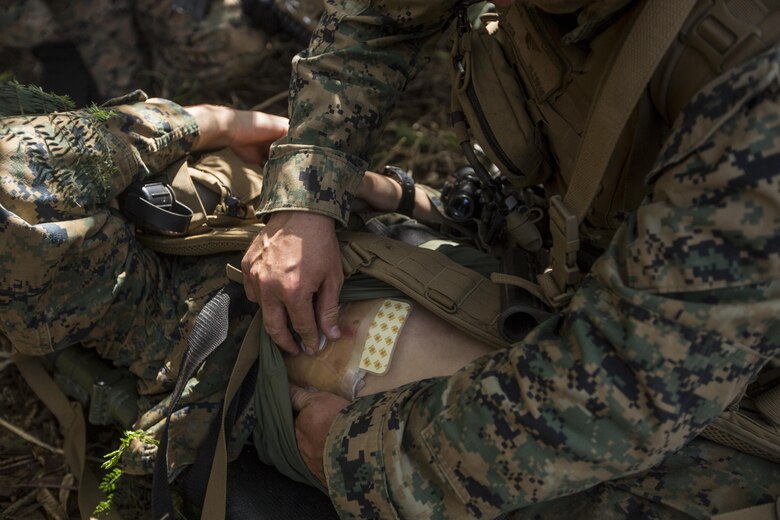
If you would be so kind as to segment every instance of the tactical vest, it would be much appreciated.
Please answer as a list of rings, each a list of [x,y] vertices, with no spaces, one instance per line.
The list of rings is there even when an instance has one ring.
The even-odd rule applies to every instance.
[[[575,35],[573,15],[549,14],[519,1],[498,13],[483,15],[483,28],[469,33],[460,30],[452,51],[462,56],[463,70],[454,69],[454,104],[461,106],[475,141],[516,187],[544,184],[548,195],[564,195],[570,183],[592,107],[606,76],[622,72],[611,67],[645,2],[638,0],[612,16],[612,22],[598,34],[585,40]],[[635,210],[647,192],[643,177],[650,169],[676,116],[697,91],[722,73],[780,41],[780,0],[699,0],[654,73],[615,146],[600,189],[580,230],[582,237],[604,248],[627,213]]]

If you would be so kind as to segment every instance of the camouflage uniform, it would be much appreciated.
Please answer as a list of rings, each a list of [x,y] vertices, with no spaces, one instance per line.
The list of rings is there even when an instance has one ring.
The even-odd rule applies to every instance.
[[[519,509],[518,517],[649,518],[703,517],[774,500],[780,493],[780,466],[694,438],[734,399],[767,361],[780,353],[780,85],[777,48],[726,73],[699,93],[677,118],[652,170],[633,173],[645,177],[650,192],[636,211],[628,215],[564,312],[538,326],[523,342],[476,361],[449,378],[431,379],[353,402],[335,419],[325,449],[325,468],[331,498],[344,518],[444,518],[489,517]],[[290,136],[273,147],[264,185],[264,212],[293,208],[328,215],[344,224],[360,177],[398,93],[426,60],[421,57],[449,22],[455,1],[407,3],[342,0],[330,3],[310,47],[293,62]],[[581,13],[580,33],[592,31],[604,21],[599,4],[612,11],[628,2],[606,0]]]
[[[240,0],[210,0],[202,17],[175,6],[175,0],[9,0],[0,9],[0,46],[28,49],[45,42],[70,41],[74,42],[101,95],[106,98],[124,94],[136,88],[146,88],[153,83],[162,85],[167,91],[178,92],[197,87],[222,88],[234,84],[263,63],[269,56],[269,39],[243,12]],[[318,0],[302,2],[306,14],[319,12]]]
[[[148,66],[141,40],[133,21],[134,0],[9,0],[0,9],[0,45],[13,48],[31,49],[40,43],[70,41],[74,43],[100,94],[106,98],[122,95],[136,88],[144,88],[150,79],[143,75]]]
[[[43,355],[79,342],[120,367],[126,367],[139,379],[140,407],[136,426],[158,434],[164,423],[162,400],[175,384],[184,347],[196,315],[208,299],[226,284],[225,263],[240,261],[240,254],[226,254],[203,257],[170,257],[150,251],[135,239],[134,228],[117,209],[113,199],[135,180],[147,178],[186,155],[198,136],[198,127],[191,115],[174,103],[159,99],[142,102],[140,93],[116,102],[109,113],[91,110],[0,118],[0,279],[0,345],[28,355]],[[188,384],[183,397],[184,407],[175,413],[171,428],[169,454],[172,471],[192,462],[222,397],[234,356],[249,322],[243,319],[232,326],[229,339]],[[151,472],[156,447],[136,445],[125,466],[130,473]],[[248,438],[253,426],[253,417],[243,416],[233,432],[236,450]]]
[[[253,27],[250,20],[243,14],[240,0],[225,0],[211,1],[208,11],[203,19],[198,20],[191,14],[174,8],[174,0],[135,0],[135,15],[137,24],[149,49],[151,71],[164,78],[169,90],[176,91],[184,86],[219,88],[234,83],[259,66],[269,54],[267,36],[261,31]]]

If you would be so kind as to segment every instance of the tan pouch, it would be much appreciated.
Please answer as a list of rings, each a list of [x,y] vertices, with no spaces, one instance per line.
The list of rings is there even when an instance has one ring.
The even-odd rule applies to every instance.
[[[182,160],[169,167],[164,174],[178,201],[189,207],[193,214],[186,236],[175,237],[139,232],[136,237],[146,246],[160,253],[176,255],[193,256],[245,250],[263,226],[257,218],[255,212],[259,202],[262,185],[262,167],[244,162],[229,149],[225,149],[207,154],[195,161]]]
[[[512,65],[513,50],[508,43],[508,34],[502,29],[497,18],[485,15],[481,29],[466,32],[458,31],[453,42],[453,121],[458,121],[458,111],[464,115],[472,138],[480,145],[487,156],[515,186],[522,187],[541,182],[543,161],[545,156],[542,136],[529,114],[528,101]]]

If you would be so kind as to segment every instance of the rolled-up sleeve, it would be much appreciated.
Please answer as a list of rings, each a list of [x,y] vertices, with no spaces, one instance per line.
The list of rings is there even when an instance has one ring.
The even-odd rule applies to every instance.
[[[326,11],[308,49],[294,58],[290,92],[290,127],[288,137],[272,146],[270,161],[266,164],[261,214],[285,210],[305,210],[327,215],[344,224],[348,219],[350,204],[383,128],[401,91],[427,61],[431,46],[441,35],[449,20],[456,1],[434,2],[415,0],[401,4],[370,2],[366,0],[340,0],[326,3]]]
[[[564,312],[540,325],[521,343],[478,360],[449,378],[432,379],[355,401],[335,420],[324,453],[329,492],[343,518],[448,518],[487,517],[582,490],[599,483],[649,468],[690,441],[737,396],[767,360],[780,353],[780,110],[777,49],[720,78],[695,97],[680,117],[648,179],[653,190],[617,233],[606,253],[599,259]]]

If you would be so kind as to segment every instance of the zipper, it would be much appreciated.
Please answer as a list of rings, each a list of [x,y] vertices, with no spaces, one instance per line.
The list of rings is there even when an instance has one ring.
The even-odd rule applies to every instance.
[[[466,95],[475,111],[479,125],[488,141],[488,145],[496,154],[501,162],[508,166],[512,174],[518,176],[525,176],[508,156],[501,146],[500,146],[484,113],[471,81],[466,86]],[[455,49],[458,49],[456,54],[453,58],[453,64],[456,69],[459,80],[459,86],[464,84],[466,73],[462,55],[460,51],[460,40],[471,28],[467,15],[466,9],[462,4],[456,12],[456,34]],[[466,123],[468,124],[468,120],[464,118]]]
[[[522,176],[524,175],[513,162],[499,144],[482,109],[471,82],[466,87],[466,93],[469,100],[475,111],[479,125],[488,142],[488,144],[502,162],[510,168],[510,174]]]

